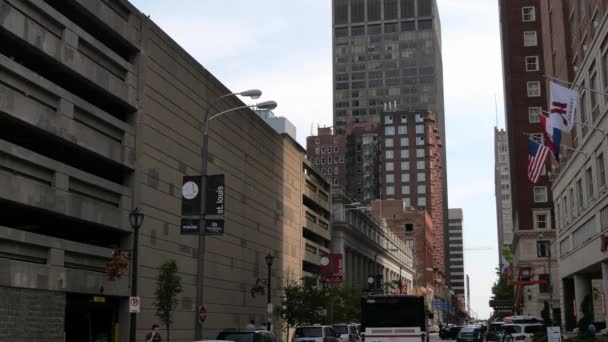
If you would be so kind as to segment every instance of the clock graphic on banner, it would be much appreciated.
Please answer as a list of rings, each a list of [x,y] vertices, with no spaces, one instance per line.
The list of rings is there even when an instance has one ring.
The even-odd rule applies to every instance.
[[[321,256],[320,264],[323,266],[328,266],[330,262],[330,260],[327,256],[323,256],[322,258]]]
[[[199,192],[199,188],[197,184],[195,182],[189,181],[184,184],[182,188],[182,195],[185,199],[190,200],[194,199],[198,194]]]

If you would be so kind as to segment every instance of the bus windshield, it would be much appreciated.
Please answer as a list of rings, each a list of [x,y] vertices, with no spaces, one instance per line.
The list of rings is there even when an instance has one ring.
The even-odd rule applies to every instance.
[[[425,332],[425,315],[424,300],[422,297],[406,296],[394,296],[390,297],[375,296],[367,298],[363,298],[362,303],[362,326],[366,327],[418,327]]]

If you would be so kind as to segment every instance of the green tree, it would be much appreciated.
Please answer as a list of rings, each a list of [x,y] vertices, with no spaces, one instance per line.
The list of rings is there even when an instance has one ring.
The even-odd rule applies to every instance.
[[[348,322],[360,319],[360,303],[361,297],[358,291],[347,286],[341,286],[339,287],[331,287],[329,290],[329,296],[331,308],[327,307],[327,312],[331,314],[328,318],[329,323],[344,322]]]
[[[178,303],[177,295],[182,292],[181,278],[178,274],[178,268],[175,261],[171,260],[161,265],[157,281],[157,287],[155,291],[155,298],[153,304],[156,310],[156,315],[160,320],[161,323],[166,327],[167,333],[167,341],[170,342],[170,327],[172,323],[172,312],[177,307]]]
[[[329,296],[329,291],[326,287],[319,286],[319,280],[315,277],[303,277],[299,283],[294,282],[284,287],[284,292],[279,310],[279,314],[286,324],[286,329],[288,334],[290,328],[307,323],[322,322],[326,322],[326,308]],[[286,339],[289,340],[289,335]]]
[[[499,266],[496,269],[497,279],[494,283],[492,287],[492,300],[500,300],[513,301],[514,297],[513,287],[508,285],[509,278],[507,274],[503,273]],[[513,264],[512,257],[512,253],[510,249],[505,247],[503,250],[503,254],[505,258],[509,263],[511,267]],[[494,319],[501,319],[509,315],[511,313],[501,312],[495,312]]]

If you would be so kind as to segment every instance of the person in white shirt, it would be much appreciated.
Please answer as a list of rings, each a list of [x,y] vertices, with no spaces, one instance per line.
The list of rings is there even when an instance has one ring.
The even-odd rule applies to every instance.
[[[247,330],[245,331],[255,331],[256,327],[255,329],[255,322],[256,321],[252,320],[247,325],[245,329]]]

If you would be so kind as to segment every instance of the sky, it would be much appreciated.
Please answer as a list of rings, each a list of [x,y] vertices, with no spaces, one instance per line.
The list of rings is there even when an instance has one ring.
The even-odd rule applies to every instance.
[[[331,0],[288,1],[282,0],[130,0],[134,5],[147,15],[208,70],[233,91],[257,88],[263,90],[262,100],[275,100],[279,104],[274,114],[287,117],[297,128],[297,139],[303,145],[314,127],[332,126],[332,112]],[[481,318],[488,318],[492,310],[487,306],[498,260],[494,187],[494,161],[493,140],[494,126],[504,127],[501,55],[497,1],[481,0],[438,0],[442,28],[448,184],[449,208],[463,208],[464,218],[465,271],[471,279],[471,308]]]

